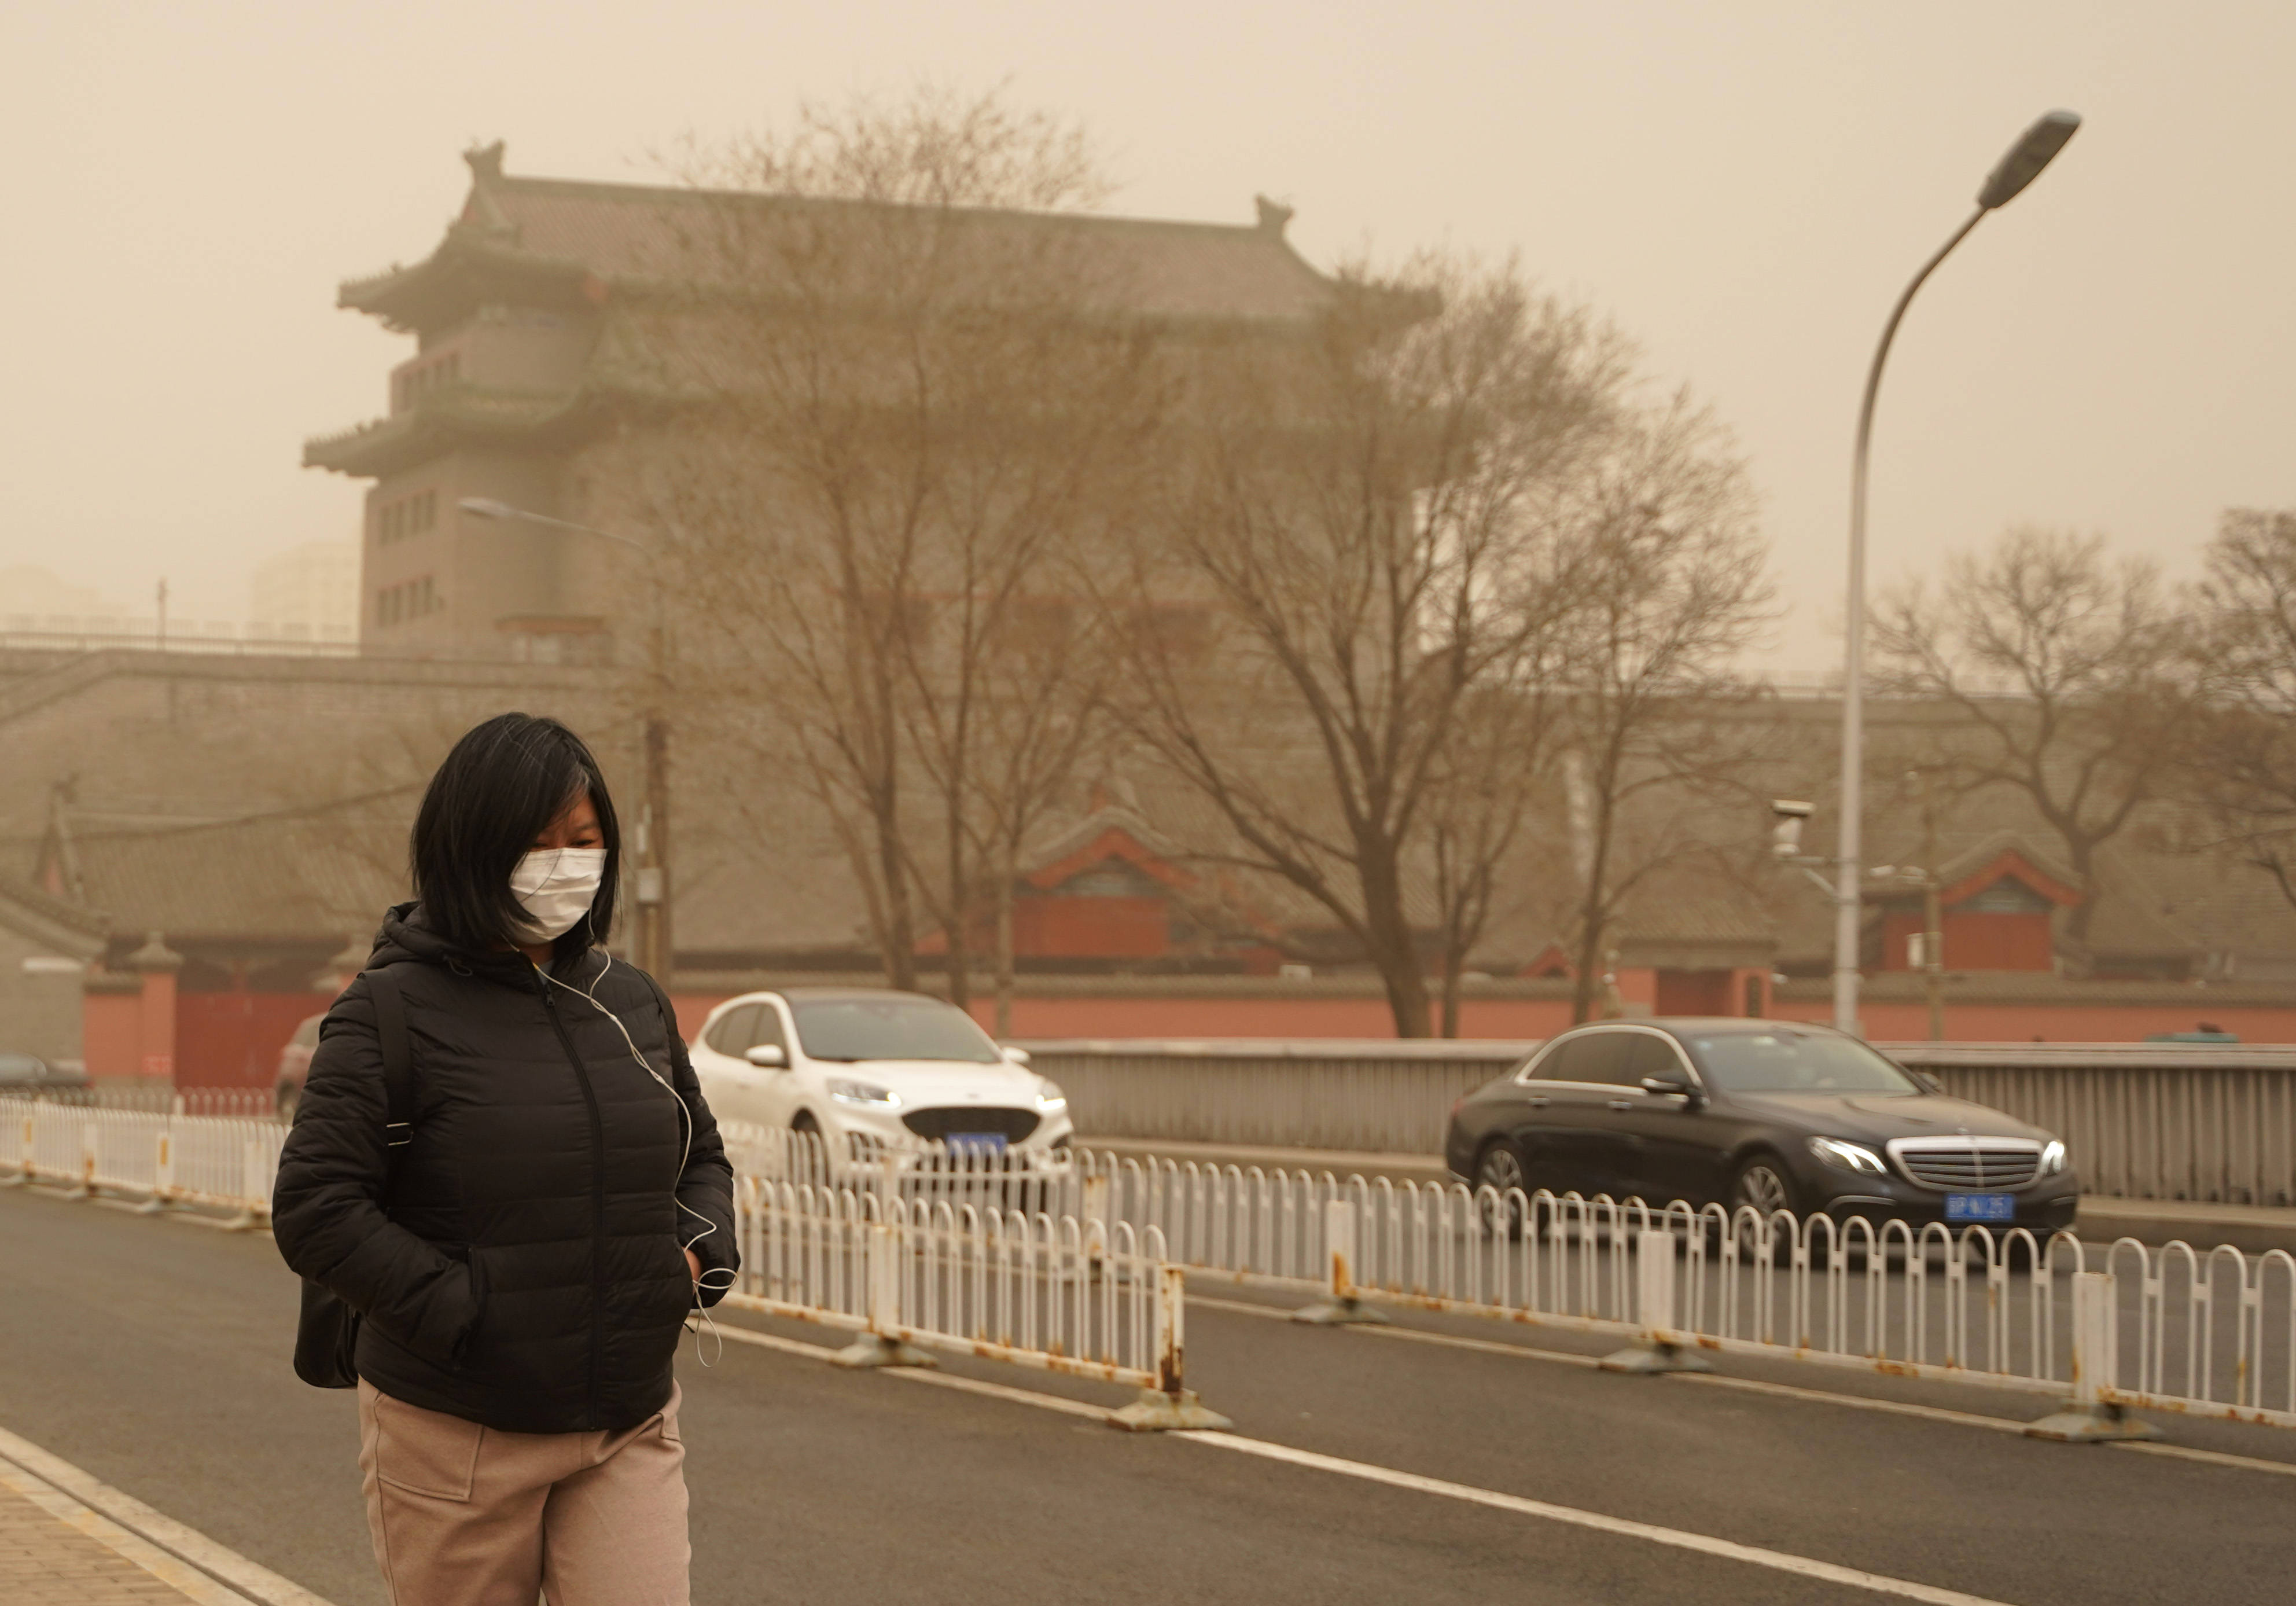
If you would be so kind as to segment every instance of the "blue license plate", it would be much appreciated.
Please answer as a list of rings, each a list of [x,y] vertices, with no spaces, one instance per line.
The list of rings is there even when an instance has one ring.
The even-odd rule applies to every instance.
[[[1984,1222],[2013,1222],[2015,1216],[2015,1195],[2007,1193],[1950,1193],[1946,1196],[1945,1215],[1948,1221]]]
[[[1000,1133],[973,1134],[953,1133],[944,1141],[951,1152],[969,1151],[1001,1155],[1007,1148],[1007,1137]]]

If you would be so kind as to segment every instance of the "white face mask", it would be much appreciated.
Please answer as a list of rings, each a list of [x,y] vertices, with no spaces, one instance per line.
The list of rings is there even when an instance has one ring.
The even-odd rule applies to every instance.
[[[528,928],[540,939],[554,940],[579,923],[589,914],[602,881],[607,855],[604,848],[566,848],[529,852],[521,858],[510,875],[511,889],[528,916]]]

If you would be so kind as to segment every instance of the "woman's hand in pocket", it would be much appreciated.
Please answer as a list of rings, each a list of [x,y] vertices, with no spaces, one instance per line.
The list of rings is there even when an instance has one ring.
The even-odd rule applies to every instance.
[[[688,1266],[691,1279],[698,1286],[701,1270],[701,1263],[697,1255],[692,1249],[688,1248],[683,1251]]]

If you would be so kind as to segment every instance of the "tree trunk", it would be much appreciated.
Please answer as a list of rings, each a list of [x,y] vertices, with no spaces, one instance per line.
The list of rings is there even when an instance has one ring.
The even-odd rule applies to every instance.
[[[1446,944],[1441,980],[1441,1020],[1440,1036],[1446,1039],[1456,1039],[1460,1034],[1461,989],[1464,956],[1460,945],[1454,941]]]
[[[1431,1014],[1427,979],[1406,913],[1400,869],[1390,844],[1375,840],[1358,846],[1358,873],[1363,890],[1368,955],[1383,981],[1398,1038],[1423,1038],[1431,1035]]]
[[[2065,946],[2070,948],[2077,969],[2072,973],[2085,976],[2094,970],[2094,956],[2088,938],[2095,914],[2095,881],[2094,868],[2095,843],[2078,845],[2068,840],[2068,860],[2081,898],[2065,910],[2063,919]]]
[[[995,1035],[1001,1040],[1011,1036],[1015,968],[1013,922],[1013,868],[1008,857],[999,874],[996,907],[995,999]]]
[[[886,913],[883,963],[888,986],[897,990],[915,991],[917,979],[914,922],[897,829],[892,818],[894,794],[890,788],[882,788],[873,799],[880,875],[882,882]]]
[[[948,933],[946,971],[947,989],[950,1002],[961,1009],[970,1009],[971,952],[966,921],[961,917],[954,922]]]
[[[1590,909],[1584,917],[1584,931],[1577,960],[1572,998],[1572,1025],[1583,1024],[1593,1018],[1594,1004],[1600,984],[1603,929]]]

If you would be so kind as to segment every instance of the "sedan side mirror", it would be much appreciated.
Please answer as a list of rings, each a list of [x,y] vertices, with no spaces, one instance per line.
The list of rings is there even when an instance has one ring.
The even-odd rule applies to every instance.
[[[789,1057],[782,1045],[772,1044],[758,1044],[747,1049],[742,1056],[750,1065],[761,1068],[786,1068]]]
[[[1687,1078],[1678,1073],[1662,1073],[1643,1077],[1640,1083],[1641,1089],[1650,1094],[1662,1096],[1677,1096],[1693,1100],[1697,1091]]]
[[[1003,1058],[1011,1064],[1025,1067],[1030,1063],[1032,1056],[1027,1049],[1007,1045],[1001,1049]]]

